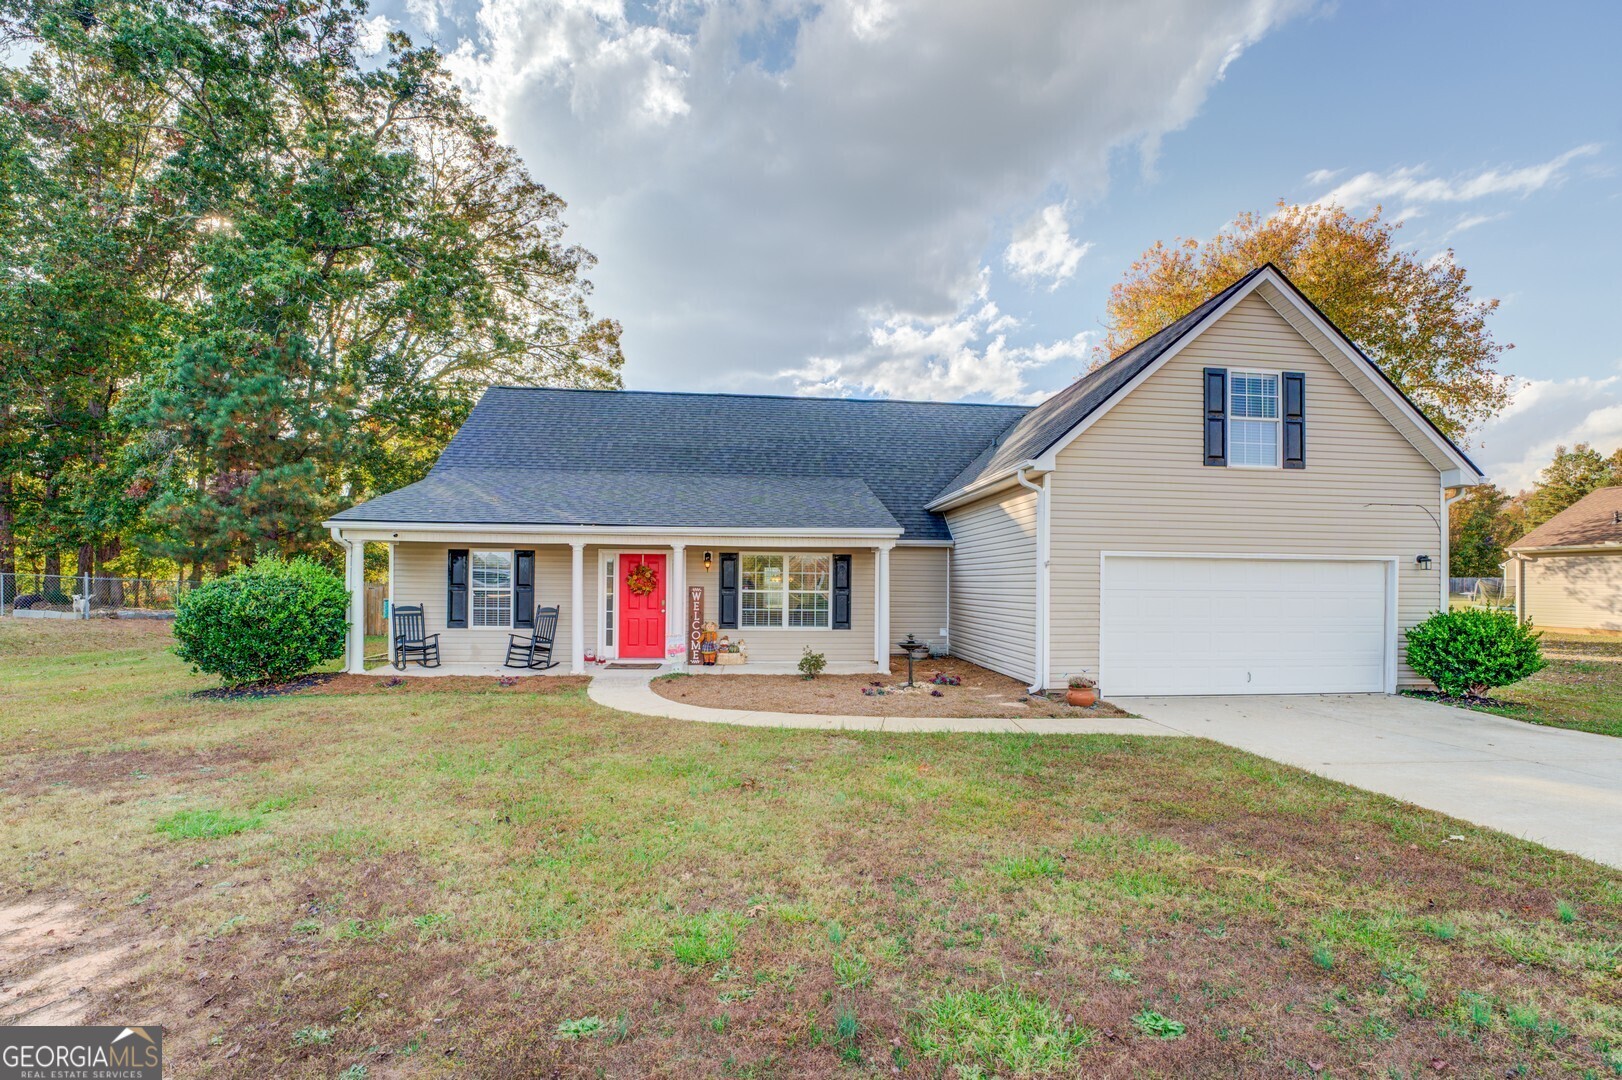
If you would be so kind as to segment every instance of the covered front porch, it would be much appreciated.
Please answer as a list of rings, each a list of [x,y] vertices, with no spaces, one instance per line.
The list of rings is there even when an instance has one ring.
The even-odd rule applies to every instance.
[[[890,648],[890,561],[898,530],[760,532],[695,530],[597,529],[333,524],[331,533],[345,548],[346,581],[352,600],[346,671],[407,676],[588,674],[612,665],[656,665],[664,671],[792,673],[805,649],[824,654],[830,674],[887,671]],[[426,634],[438,635],[439,667],[367,665],[363,625],[366,544],[382,545],[387,551],[389,607],[422,606]],[[504,667],[510,635],[528,636],[535,609],[559,609],[549,669]],[[698,646],[708,622],[737,649],[730,664],[705,667]]]

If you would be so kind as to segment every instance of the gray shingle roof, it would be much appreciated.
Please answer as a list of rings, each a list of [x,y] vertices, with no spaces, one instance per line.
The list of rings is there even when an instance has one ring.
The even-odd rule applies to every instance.
[[[936,494],[943,499],[981,481],[1001,475],[1018,463],[1037,458],[1151,364],[1266,267],[1262,266],[1251,271],[1171,324],[1091,372],[1030,411]]]
[[[1510,545],[1509,551],[1529,549],[1594,546],[1612,544],[1622,545],[1622,486],[1613,486],[1593,491]]]
[[[434,469],[426,479],[338,514],[335,520],[520,525],[536,524],[683,527],[897,529],[897,521],[861,479],[844,477],[730,476],[592,469],[477,468],[454,466]]]
[[[338,521],[485,522],[511,524],[636,524],[732,528],[903,527],[905,540],[948,540],[944,520],[923,507],[999,433],[1026,414],[1026,407],[843,399],[492,387],[485,394],[424,481],[341,512]]]

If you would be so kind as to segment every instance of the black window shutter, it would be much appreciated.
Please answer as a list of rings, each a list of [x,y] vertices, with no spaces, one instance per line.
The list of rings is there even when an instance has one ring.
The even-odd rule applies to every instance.
[[[835,554],[833,559],[832,629],[851,629],[851,556],[847,554]]]
[[[1205,368],[1204,373],[1204,464],[1208,466],[1226,466],[1227,402],[1227,370],[1222,368]]]
[[[719,627],[727,629],[738,629],[739,608],[738,585],[738,552],[722,552],[720,556],[719,571],[720,614]]]
[[[531,550],[514,551],[513,602],[513,624],[515,628],[532,628],[534,624],[535,598],[534,577],[535,552]]]
[[[1305,469],[1304,419],[1304,372],[1284,372],[1283,378],[1283,467],[1289,469]]]
[[[469,553],[467,549],[450,549],[448,553],[447,584],[447,628],[465,628],[468,624],[468,597]]]

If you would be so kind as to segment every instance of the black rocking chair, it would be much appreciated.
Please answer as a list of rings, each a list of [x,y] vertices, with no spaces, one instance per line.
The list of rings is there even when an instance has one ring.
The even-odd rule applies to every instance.
[[[509,635],[509,645],[504,666],[534,670],[544,670],[557,666],[558,662],[551,659],[560,608],[553,606],[538,608],[535,613],[532,632],[528,635]]]
[[[422,605],[403,606],[397,605],[392,608],[392,663],[397,670],[404,670],[408,662],[414,662],[426,667],[440,667],[438,634],[425,634],[425,611]]]

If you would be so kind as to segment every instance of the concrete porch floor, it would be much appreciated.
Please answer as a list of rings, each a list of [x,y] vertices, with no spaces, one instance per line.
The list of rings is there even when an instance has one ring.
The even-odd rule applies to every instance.
[[[406,678],[429,678],[451,676],[557,676],[570,674],[567,660],[555,667],[545,670],[529,670],[521,668],[507,668],[498,663],[443,663],[437,668],[426,668],[411,663],[403,670],[396,669],[386,662],[368,666],[365,673],[370,676],[396,676]]]
[[[366,675],[424,678],[451,676],[557,676],[570,674],[568,659],[564,659],[555,667],[545,670],[533,670],[506,667],[499,663],[443,663],[435,669],[410,664],[403,670],[396,669],[387,662],[368,663]],[[687,669],[693,675],[796,675],[798,671],[795,662],[751,663],[741,665],[711,666],[694,665]],[[681,671],[681,666],[650,660],[630,660],[588,664],[585,674],[593,676],[608,672],[638,672],[652,677]],[[824,674],[881,674],[876,664],[857,662],[829,662]]]

